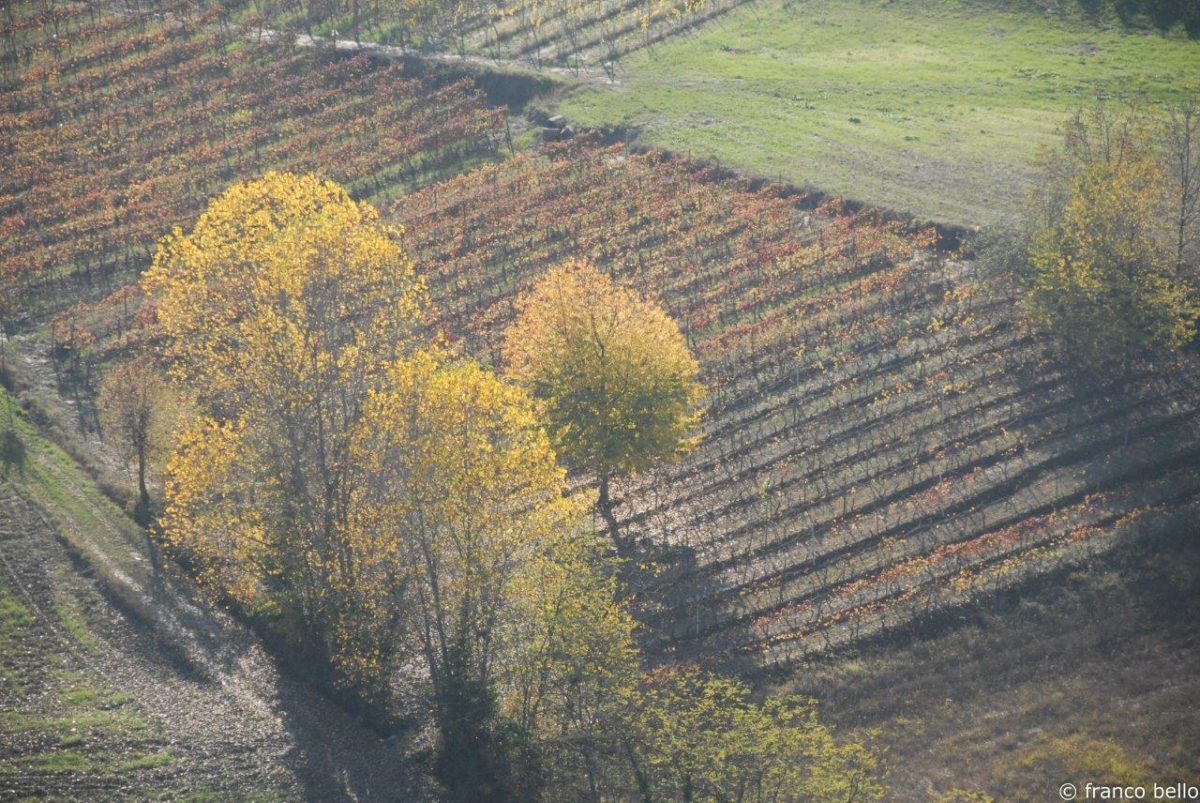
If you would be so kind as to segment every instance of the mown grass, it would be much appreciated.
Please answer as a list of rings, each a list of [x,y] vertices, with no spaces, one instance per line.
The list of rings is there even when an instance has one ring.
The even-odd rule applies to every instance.
[[[32,626],[33,618],[27,606],[23,604],[4,589],[0,587],[0,640],[0,644],[9,644],[8,640],[17,631]]]
[[[64,673],[63,679],[68,685],[60,693],[61,700],[69,706],[84,707],[104,711],[116,710],[131,702],[132,698],[128,695],[91,682],[80,673]]]
[[[583,88],[559,102],[559,110],[585,126],[633,126],[644,143],[719,161],[733,167],[947,223],[984,224],[1013,214],[1038,146],[1055,140],[1056,127],[1078,108],[1102,98],[1127,98],[1143,92],[1152,102],[1176,98],[1200,77],[1200,43],[1156,34],[1128,33],[1083,19],[1043,15],[954,0],[767,0],[726,14],[689,37],[678,37],[622,61],[621,86]]]
[[[61,748],[18,759],[9,767],[0,762],[0,777],[6,772],[33,773],[70,773],[109,776],[166,766],[175,760],[174,755],[164,751],[137,756],[127,759],[115,759],[112,755],[104,753],[91,753],[69,747]],[[82,744],[82,739],[74,744]]]
[[[189,791],[180,797],[172,793],[168,793],[152,798],[156,800],[161,799],[175,801],[179,803],[223,803],[229,799],[229,791],[204,787]],[[262,791],[240,792],[237,799],[243,803],[280,803],[291,799],[283,793],[272,790]]]
[[[56,735],[61,746],[69,746],[68,742],[82,741],[82,734],[90,732],[95,734],[125,734],[143,732],[151,727],[149,721],[122,703],[120,707],[96,708],[77,702],[71,703],[60,697],[62,714],[46,715],[18,712],[0,713],[0,726],[9,734],[40,732]]]

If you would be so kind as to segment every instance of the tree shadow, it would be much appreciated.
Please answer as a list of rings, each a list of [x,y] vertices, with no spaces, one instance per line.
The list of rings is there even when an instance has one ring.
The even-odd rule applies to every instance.
[[[281,677],[276,703],[293,745],[284,758],[303,786],[305,799],[315,801],[414,801],[437,799],[430,772],[413,754],[407,737],[382,737],[352,718],[338,704],[323,696],[302,681]]]
[[[744,677],[759,673],[764,665],[761,651],[753,648],[758,638],[749,622],[731,620],[722,612],[705,603],[730,589],[706,571],[695,547],[658,542],[647,535],[633,538],[618,574],[634,617],[638,624],[638,639],[646,664],[653,667],[677,663],[697,663],[719,672]]]
[[[417,801],[437,799],[425,759],[413,749],[413,733],[384,736],[361,721],[304,677],[303,667],[294,667],[267,647],[262,635],[203,597],[182,568],[166,558],[157,558],[154,603],[160,618],[143,624],[144,637],[138,640],[140,657],[178,672],[182,677],[217,694],[230,695],[257,709],[256,715],[275,719],[280,729],[271,736],[279,748],[271,759],[278,771],[289,770],[301,788],[303,799],[315,801]]]

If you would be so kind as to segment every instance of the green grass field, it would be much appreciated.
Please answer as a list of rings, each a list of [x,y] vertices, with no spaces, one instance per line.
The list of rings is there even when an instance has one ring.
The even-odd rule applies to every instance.
[[[1056,127],[1082,104],[1143,93],[1151,100],[1169,100],[1200,79],[1200,42],[1121,30],[1085,21],[1010,11],[960,0],[764,0],[721,17],[691,35],[678,37],[622,60],[619,87],[586,87],[562,99],[557,110],[587,126],[623,125],[637,128],[644,143],[719,161],[728,166],[946,223],[984,224],[1008,217],[1019,202],[1038,145],[1054,141]]]

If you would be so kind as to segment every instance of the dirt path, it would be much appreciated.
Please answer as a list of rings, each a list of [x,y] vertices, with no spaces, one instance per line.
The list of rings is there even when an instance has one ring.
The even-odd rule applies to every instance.
[[[410,50],[394,46],[371,42],[357,42],[351,39],[346,39],[296,34],[294,43],[300,47],[331,47],[338,51],[367,53],[398,61],[411,59],[454,66],[467,66],[494,71],[528,73],[557,76],[571,82],[609,86],[619,85],[620,81],[610,74],[586,66],[578,69],[544,65],[538,68],[519,60],[492,58],[473,55],[463,55],[440,52],[432,53]],[[265,28],[262,32],[246,31],[248,37],[261,41],[272,41],[291,35],[284,32]]]

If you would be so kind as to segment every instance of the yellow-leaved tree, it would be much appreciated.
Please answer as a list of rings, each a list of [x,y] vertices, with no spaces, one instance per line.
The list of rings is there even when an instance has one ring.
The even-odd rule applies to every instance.
[[[399,245],[399,231],[382,224],[374,207],[353,201],[340,186],[314,177],[274,173],[233,187],[212,202],[189,234],[177,230],[162,241],[143,283],[153,303],[172,374],[189,387],[203,414],[188,427],[168,468],[164,530],[167,540],[188,551],[202,575],[215,587],[250,608],[280,611],[316,666],[336,667],[343,632],[356,629],[361,611],[346,591],[356,583],[349,527],[351,497],[361,474],[351,457],[351,442],[370,389],[378,386],[392,362],[408,354],[425,319],[425,291]]]
[[[438,773],[455,800],[528,799],[535,795],[543,746],[589,724],[583,709],[603,698],[614,677],[633,678],[636,662],[630,615],[617,601],[612,578],[599,571],[596,539],[581,528],[581,506],[566,494],[565,476],[528,393],[423,341],[424,291],[390,229],[336,186],[310,177],[272,175],[232,189],[214,201],[191,233],[176,232],[164,241],[146,282],[173,375],[190,387],[200,411],[181,432],[167,470],[162,530],[167,540],[186,553],[205,584],[253,612],[275,615],[311,661],[363,701],[386,711],[400,670],[428,690],[440,736]]]
[[[643,470],[659,460],[672,458],[691,446],[704,390],[698,381],[699,368],[678,327],[662,307],[617,284],[587,261],[571,260],[549,270],[519,302],[519,317],[507,332],[504,350],[508,375],[544,402],[546,422],[564,461],[572,467],[594,472],[599,485],[598,506],[614,542],[623,548],[609,485],[614,475]]]
[[[1200,172],[1191,150],[1200,148],[1192,111],[1171,120],[1157,120],[1135,106],[1116,113],[1102,107],[1071,120],[1062,150],[1048,155],[1044,181],[1032,195],[1033,236],[1028,253],[1030,268],[1025,302],[1034,320],[1074,345],[1090,363],[1121,366],[1147,347],[1181,348],[1195,338],[1200,301],[1195,248]]]
[[[642,801],[744,801],[748,803],[870,803],[883,797],[875,758],[858,742],[839,743],[818,718],[811,700],[797,696],[772,697],[760,704],[753,700],[749,688],[735,680],[724,679],[687,666],[666,668],[651,674],[634,700],[635,705],[623,733],[629,744],[627,753]]]
[[[807,711],[790,703],[753,706],[744,687],[711,679],[667,683],[641,670],[632,619],[601,559],[601,537],[586,533],[553,447],[555,437],[572,460],[607,477],[677,453],[696,420],[696,366],[666,313],[579,264],[559,268],[525,301],[525,353],[510,341],[514,369],[542,399],[424,341],[425,293],[391,230],[337,186],[309,177],[272,174],[216,198],[189,235],[178,231],[164,240],[146,282],[172,372],[196,400],[198,412],[178,435],[166,474],[162,530],[212,589],[274,620],[334,682],[387,711],[395,685],[405,680],[432,709],[439,736],[436,770],[453,801],[722,799],[742,788],[755,790],[753,800],[822,800],[814,790],[841,790],[841,800],[858,800],[856,754],[840,754]]]
[[[613,662],[635,666],[629,615],[616,603],[611,584],[595,572],[595,549],[581,530],[579,501],[566,495],[565,477],[528,395],[475,364],[424,354],[394,364],[383,388],[372,394],[353,449],[365,472],[363,485],[356,489],[352,527],[360,559],[370,563],[359,570],[360,590],[373,600],[394,600],[394,609],[406,611],[394,633],[408,642],[410,654],[421,656],[430,678],[441,740],[437,772],[457,800],[527,799],[538,773],[531,771],[528,751],[546,730],[562,731],[562,717],[553,713],[557,693],[597,697]],[[516,730],[500,728],[499,716]],[[517,751],[506,739],[526,746]]]

